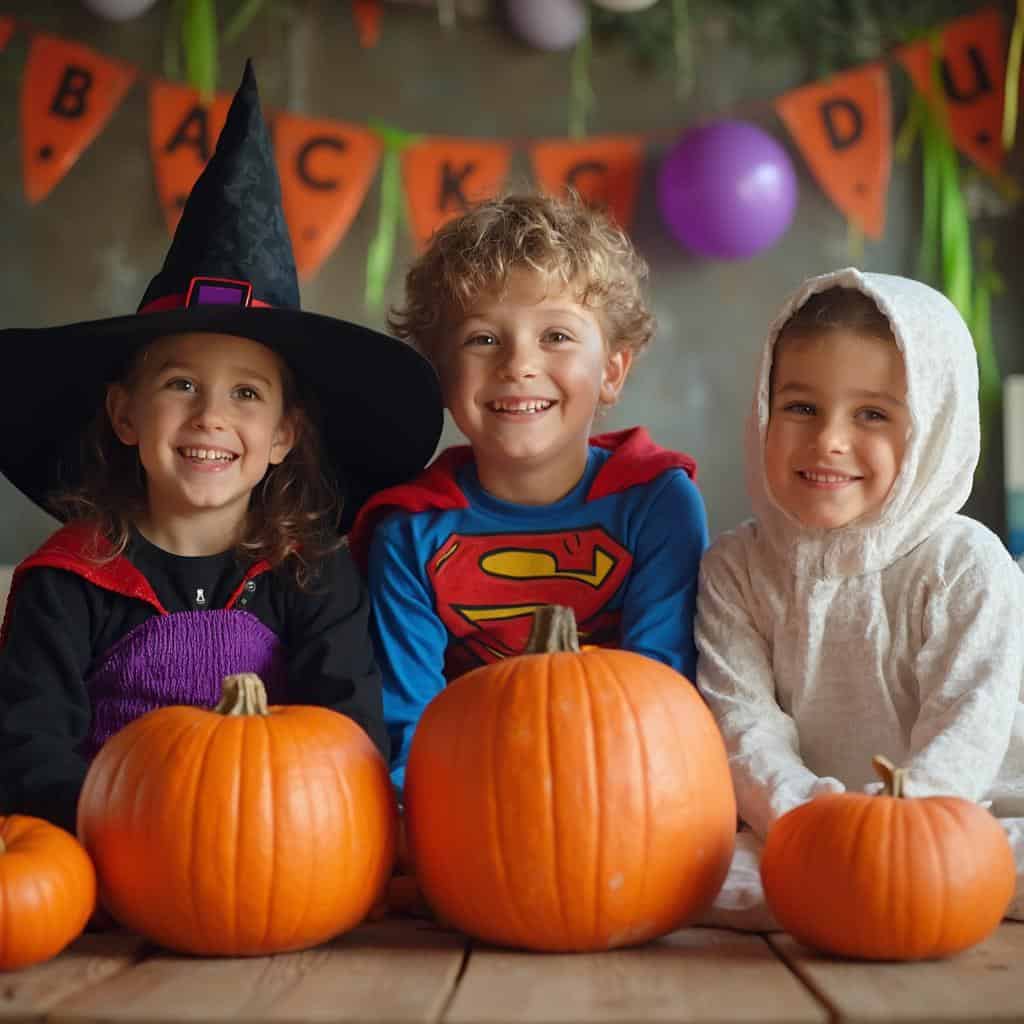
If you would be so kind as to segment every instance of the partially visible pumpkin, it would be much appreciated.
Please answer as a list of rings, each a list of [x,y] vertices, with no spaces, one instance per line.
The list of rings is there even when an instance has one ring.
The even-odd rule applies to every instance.
[[[1013,895],[1016,882],[1014,860],[1006,834],[990,812],[967,799],[939,796],[915,798],[903,797],[903,773],[884,758],[876,757],[873,764],[886,785],[882,795],[847,793],[821,795],[781,816],[770,831],[762,854],[761,873],[767,902],[782,927],[805,945],[835,954],[872,960],[916,960],[950,956],[980,942],[997,927]]]
[[[351,720],[324,707],[267,705],[263,685],[256,675],[226,677],[222,700],[215,710],[178,706],[150,711],[115,734],[100,750],[88,772],[79,805],[78,832],[96,864],[103,904],[120,923],[171,949],[202,955],[263,955],[314,946],[356,925],[366,915],[389,879],[396,841],[395,805],[385,762],[365,732]]]
[[[405,797],[407,834],[417,878],[430,905],[441,919],[484,941],[537,950],[592,951],[644,942],[684,924],[712,902],[727,872],[734,845],[736,809],[724,743],[709,711],[690,682],[661,662],[620,650],[578,647],[570,609],[540,608],[528,652],[472,671],[453,682],[430,703],[417,726],[407,767]]]
[[[0,970],[14,970],[47,960],[55,956],[82,932],[96,905],[96,878],[92,863],[79,842],[68,832],[46,821],[28,815],[12,815],[0,818]]]

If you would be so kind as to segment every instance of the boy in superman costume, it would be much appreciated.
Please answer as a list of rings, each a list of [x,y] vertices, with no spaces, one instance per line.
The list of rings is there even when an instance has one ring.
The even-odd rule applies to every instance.
[[[693,628],[698,565],[707,541],[706,517],[691,457],[657,447],[642,427],[590,437],[598,410],[617,401],[636,354],[652,337],[654,324],[640,291],[647,268],[624,234],[603,215],[575,202],[523,195],[485,202],[443,227],[407,275],[405,307],[395,313],[390,326],[426,354],[439,373],[445,405],[470,445],[448,449],[414,481],[380,492],[363,508],[350,536],[352,551],[369,578],[374,639],[383,676],[385,718],[391,743],[393,783],[401,790],[413,732],[427,703],[451,681],[472,668],[523,652],[537,606],[557,603],[573,608],[583,642],[629,649],[664,662],[692,679],[695,667]]]

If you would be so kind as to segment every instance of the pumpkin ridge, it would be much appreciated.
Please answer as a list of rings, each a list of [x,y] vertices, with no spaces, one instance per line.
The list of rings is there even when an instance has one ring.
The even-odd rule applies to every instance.
[[[587,744],[589,771],[590,804],[595,810],[592,838],[592,849],[596,854],[592,861],[593,893],[590,928],[592,936],[598,934],[600,920],[601,857],[602,853],[601,787],[599,777],[599,765],[596,747],[596,737],[592,728],[587,728],[588,740]],[[590,688],[584,679],[581,691],[584,696],[585,712],[580,714],[581,722],[592,723],[594,714],[594,703]]]
[[[524,935],[529,932],[524,927],[526,919],[518,903],[518,886],[509,883],[514,881],[514,875],[511,875],[504,854],[506,838],[502,810],[504,803],[496,785],[491,787],[496,808],[497,834],[497,843],[495,849],[498,865],[507,895],[508,906],[517,922],[517,931]],[[509,700],[509,694],[514,695],[514,682],[506,672],[502,680],[502,687],[498,699],[493,703],[494,711],[491,727],[492,778],[501,779],[500,765],[502,760],[497,739],[500,734],[499,724],[504,717],[502,713]]]
[[[864,799],[859,806],[860,812],[853,830],[850,846],[851,852],[843,863],[863,863],[865,849],[871,843],[871,835],[870,820],[873,814],[875,801],[871,799]],[[863,934],[862,921],[860,926],[853,937],[852,949],[855,955],[863,955],[862,951],[870,947],[870,937]],[[858,900],[870,898],[870,891],[866,893],[860,890],[860,878],[854,894]]]
[[[562,925],[563,940],[567,946],[571,943],[571,930],[562,893],[562,885],[558,838],[559,834],[558,821],[557,775],[555,771],[554,732],[552,717],[552,680],[551,661],[544,661],[543,690],[541,705],[545,710],[545,738],[546,776],[553,781],[548,802],[550,822],[550,837],[552,868],[552,880],[558,912]]]
[[[201,917],[199,896],[194,885],[186,883],[199,877],[200,844],[197,840],[199,833],[199,820],[201,805],[202,780],[213,743],[215,732],[209,729],[201,729],[203,743],[202,751],[195,774],[191,798],[192,805],[191,826],[189,837],[190,859],[189,879],[185,883],[191,895],[192,911],[194,934],[201,935],[206,934]]]
[[[924,804],[915,801],[913,805],[918,818],[923,821],[929,834],[929,847],[932,853],[932,872],[930,877],[946,877],[947,866],[942,854],[943,844],[939,836],[935,822]],[[929,938],[927,948],[930,953],[943,941],[949,928],[948,886],[940,885],[940,901],[934,920],[933,933]]]
[[[622,701],[630,713],[633,723],[643,780],[642,791],[644,802],[643,827],[643,845],[644,849],[643,872],[639,888],[639,902],[646,907],[647,903],[646,899],[648,884],[648,867],[650,863],[651,845],[650,771],[647,755],[647,750],[639,714],[624,683],[612,673],[605,668],[608,678],[618,690]]]
[[[242,848],[241,843],[244,829],[243,816],[245,805],[242,792],[244,784],[241,771],[236,775],[234,792],[235,802],[233,818],[233,848],[236,852],[232,883],[232,912],[230,916],[233,940],[236,944],[242,929],[241,913],[244,902],[241,898],[243,863],[243,858],[237,856],[237,851]],[[247,730],[241,729],[239,733],[237,764],[242,765],[246,764],[247,738]]]
[[[272,879],[277,875],[279,857],[278,852],[279,830],[277,822],[277,799],[276,784],[271,785],[271,796],[267,813],[268,821],[264,823],[271,838],[269,846],[269,862],[267,877]],[[261,716],[259,720],[262,729],[258,734],[263,741],[261,762],[274,764],[273,752],[274,744],[274,736],[270,728],[270,718]],[[272,908],[266,902],[263,907],[264,915],[262,937],[260,945],[266,947],[273,924]],[[273,778],[278,779],[282,773],[273,772]]]
[[[353,801],[353,796],[350,786],[346,784],[346,774],[337,758],[331,758],[336,790],[332,797],[336,795],[344,807],[345,820],[355,820]],[[351,865],[353,859],[352,840],[352,834],[350,829],[345,836],[345,859],[347,864]],[[308,912],[308,901],[312,894],[312,886],[307,888],[307,914]],[[312,799],[314,796],[307,783],[307,791]],[[371,879],[365,878],[363,883],[367,885]],[[310,877],[317,878],[321,875],[317,873]],[[319,844],[316,849],[320,852]]]

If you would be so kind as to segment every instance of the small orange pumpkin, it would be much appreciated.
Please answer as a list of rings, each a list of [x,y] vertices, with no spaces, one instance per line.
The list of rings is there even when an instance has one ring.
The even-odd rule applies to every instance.
[[[151,711],[120,730],[100,749],[87,774],[78,809],[78,832],[96,864],[103,904],[120,923],[171,949],[202,955],[263,955],[314,946],[354,926],[366,915],[388,880],[394,856],[397,827],[394,800],[385,762],[365,732],[349,718],[319,706],[267,706],[264,684],[253,674],[226,677],[221,701],[214,710],[179,705]]]
[[[1015,864],[1007,836],[994,817],[978,804],[958,797],[903,797],[903,772],[880,756],[872,762],[886,785],[881,796],[853,793],[823,794],[781,816],[770,831],[762,854],[761,875],[767,901],[781,926],[803,944],[834,954],[872,960],[911,960],[937,958],[955,954],[981,941],[998,926],[1015,890]]]
[[[540,608],[527,653],[467,672],[438,695],[422,715],[411,746],[405,787],[407,835],[418,881],[437,916],[469,934],[489,942],[546,951],[592,951],[640,943],[678,927],[712,902],[727,872],[734,845],[735,803],[724,744],[712,717],[690,682],[667,666],[641,655],[618,650],[577,647],[575,623],[569,608]]]
[[[12,815],[0,818],[0,970],[13,970],[42,962],[55,956],[82,932],[96,905],[96,879],[93,866],[84,849],[70,833],[46,821],[28,815]]]

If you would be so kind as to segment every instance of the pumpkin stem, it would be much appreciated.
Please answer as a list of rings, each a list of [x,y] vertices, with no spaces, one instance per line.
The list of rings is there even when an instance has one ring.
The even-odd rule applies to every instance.
[[[268,716],[268,703],[265,687],[259,676],[254,673],[240,673],[224,677],[222,684],[222,698],[213,710],[217,713],[228,716],[260,715]]]
[[[557,605],[544,605],[537,608],[534,613],[531,633],[523,653],[530,654],[562,652],[580,653],[580,648],[575,617],[571,608]]]
[[[898,798],[903,798],[905,769],[897,769],[889,759],[881,755],[876,755],[872,760],[873,767],[884,784],[883,795]]]

